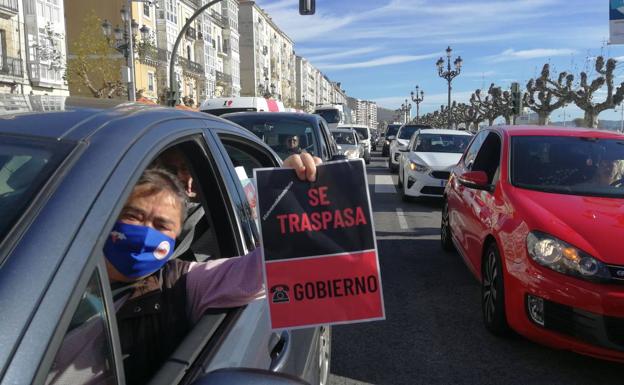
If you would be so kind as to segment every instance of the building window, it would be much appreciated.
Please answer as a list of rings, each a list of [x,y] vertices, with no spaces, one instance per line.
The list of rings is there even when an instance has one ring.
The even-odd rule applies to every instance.
[[[148,91],[154,91],[154,73],[148,72]]]
[[[143,12],[146,17],[150,17],[150,5],[148,3],[144,3],[143,6]]]
[[[4,68],[6,66],[7,62],[7,51],[6,36],[6,32],[4,29],[0,29],[0,69]]]
[[[190,45],[188,46],[187,47],[187,58],[190,62],[191,60],[191,49]]]

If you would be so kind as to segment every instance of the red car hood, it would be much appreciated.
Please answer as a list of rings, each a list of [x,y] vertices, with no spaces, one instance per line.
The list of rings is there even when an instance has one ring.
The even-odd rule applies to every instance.
[[[517,202],[526,209],[525,216],[531,229],[543,231],[584,250],[604,262],[610,264],[624,265],[624,253],[621,248],[624,240],[624,199],[616,198],[593,197],[548,193],[520,189],[516,189],[519,194],[513,194],[521,199]]]

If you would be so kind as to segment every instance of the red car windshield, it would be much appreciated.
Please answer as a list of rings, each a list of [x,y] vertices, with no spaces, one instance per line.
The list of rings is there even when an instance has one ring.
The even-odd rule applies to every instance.
[[[616,139],[606,139],[579,137],[518,136],[511,139],[511,178],[512,184],[518,187],[549,192],[578,195],[618,197],[624,197],[624,141]]]

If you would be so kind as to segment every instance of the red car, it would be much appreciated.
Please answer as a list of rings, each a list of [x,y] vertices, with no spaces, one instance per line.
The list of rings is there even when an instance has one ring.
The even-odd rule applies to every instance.
[[[445,191],[441,228],[441,239],[444,250],[457,249],[469,268],[482,284],[481,303],[484,322],[487,329],[497,335],[505,335],[511,329],[535,341],[555,348],[566,349],[600,358],[624,362],[624,135],[619,133],[577,128],[538,127],[492,127],[479,132],[474,138],[451,175]]]

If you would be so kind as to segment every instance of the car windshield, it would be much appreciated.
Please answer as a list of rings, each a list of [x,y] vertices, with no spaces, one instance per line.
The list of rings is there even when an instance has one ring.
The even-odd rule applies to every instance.
[[[260,114],[240,114],[232,116],[224,116],[225,118],[238,124],[254,133],[273,149],[283,160],[295,153],[303,149],[316,156],[321,157],[313,122],[301,119],[286,117],[265,117]]]
[[[419,134],[414,145],[414,151],[419,152],[453,153],[463,153],[473,136],[465,135],[452,135],[430,134]]]
[[[0,135],[0,241],[4,238],[11,229],[13,225],[25,211],[26,207],[33,201],[34,197],[68,153],[70,148],[69,144],[56,142],[40,141],[30,138],[26,139]]]
[[[315,111],[315,114],[317,114],[324,118],[328,123],[339,123],[340,121],[340,111],[336,109],[327,109],[325,110],[319,110]]]
[[[332,132],[332,135],[335,139],[337,144],[344,145],[355,145],[356,141],[354,136],[352,132]]]
[[[565,194],[596,196],[609,196],[620,197],[624,196],[624,185],[622,181],[624,169],[624,141],[615,139],[604,139],[581,137],[560,137],[527,136],[512,138],[511,167],[511,180],[514,185],[523,188]]]

